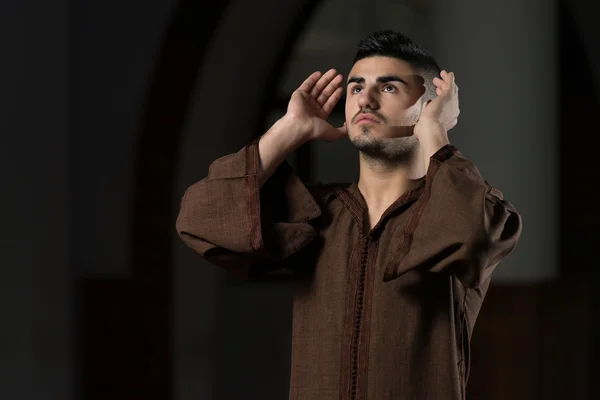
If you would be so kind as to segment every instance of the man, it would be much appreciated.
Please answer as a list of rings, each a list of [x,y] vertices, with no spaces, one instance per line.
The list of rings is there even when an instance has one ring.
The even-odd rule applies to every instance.
[[[188,246],[205,258],[239,276],[257,279],[283,269],[291,271],[297,284],[294,302],[290,399],[419,399],[464,399],[469,370],[469,341],[494,268],[514,247],[521,233],[521,217],[499,191],[482,179],[476,167],[450,144],[447,131],[458,123],[458,91],[453,74],[439,69],[435,61],[410,39],[399,33],[383,30],[359,42],[356,58],[346,83],[346,124],[335,129],[326,120],[343,93],[343,78],[334,70],[313,74],[293,93],[286,113],[264,136],[238,152],[212,162],[207,177],[186,190],[177,222],[177,232]],[[308,140],[337,140],[347,136],[359,151],[360,173],[357,183],[304,186],[283,159]]]

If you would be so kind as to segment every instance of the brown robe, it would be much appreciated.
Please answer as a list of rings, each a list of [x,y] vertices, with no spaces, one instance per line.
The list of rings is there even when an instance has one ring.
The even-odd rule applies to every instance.
[[[389,207],[375,227],[365,236],[366,205],[355,183],[305,186],[285,162],[260,191],[258,181],[259,155],[256,141],[238,152],[218,159],[210,166],[208,176],[190,187],[183,197],[176,227],[182,241],[206,259],[238,276],[250,279],[264,279],[279,271],[288,271],[297,284],[294,302],[290,400],[464,399],[469,370],[469,344],[474,325],[495,267],[515,246],[521,232],[521,217],[499,191],[482,179],[476,167],[451,145],[445,146],[432,157],[427,174],[415,189],[401,197]]]

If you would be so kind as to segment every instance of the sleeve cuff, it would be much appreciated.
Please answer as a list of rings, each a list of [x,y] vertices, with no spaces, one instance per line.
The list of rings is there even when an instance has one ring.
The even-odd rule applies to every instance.
[[[258,145],[258,139],[254,139],[251,143],[235,153],[224,156],[216,160],[210,165],[208,175],[208,180],[219,179],[223,179],[240,178],[250,176],[256,176],[259,171],[259,156],[257,147]]]
[[[451,144],[446,144],[448,145],[445,145],[432,155],[431,158],[441,162],[448,160],[454,153],[458,151],[458,150],[455,146]]]

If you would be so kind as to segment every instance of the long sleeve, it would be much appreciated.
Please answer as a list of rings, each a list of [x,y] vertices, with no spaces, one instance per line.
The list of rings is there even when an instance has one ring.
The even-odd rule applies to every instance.
[[[207,177],[189,187],[183,196],[176,224],[176,230],[183,241],[202,257],[240,277],[247,278],[262,274],[273,265],[291,255],[311,242],[316,236],[316,230],[307,222],[321,215],[321,210],[309,191],[293,172],[287,163],[282,164],[261,190],[258,181],[259,162],[258,145],[256,141],[237,152],[223,157],[211,163]]]
[[[445,271],[456,275],[466,287],[476,288],[488,278],[498,263],[513,250],[520,236],[522,228],[521,218],[510,202],[504,200],[501,192],[484,181],[475,165],[464,157],[453,145],[447,145],[432,156],[426,178],[426,187],[421,197],[414,205],[415,209],[406,229],[402,246],[393,257],[386,271],[385,280],[389,280],[413,268],[422,268],[435,272]]]

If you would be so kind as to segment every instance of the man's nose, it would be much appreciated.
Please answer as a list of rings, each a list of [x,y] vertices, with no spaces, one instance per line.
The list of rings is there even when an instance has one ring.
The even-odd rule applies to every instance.
[[[369,90],[365,89],[360,95],[358,101],[359,106],[363,109],[367,108],[367,107],[371,109],[377,109],[378,107],[378,103],[376,97],[371,90]]]

